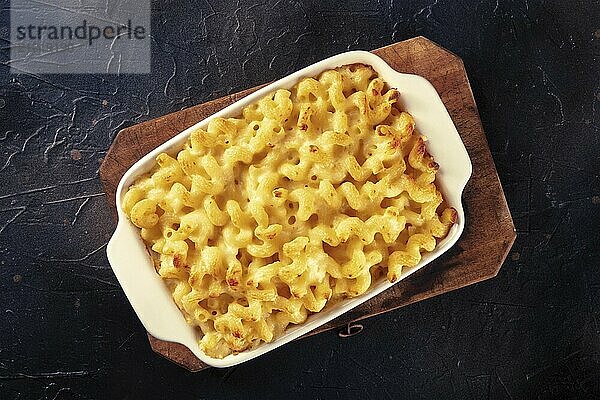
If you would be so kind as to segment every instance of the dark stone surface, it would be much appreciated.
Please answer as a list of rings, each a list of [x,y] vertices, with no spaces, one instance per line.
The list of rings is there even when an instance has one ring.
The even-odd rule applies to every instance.
[[[579,399],[600,397],[600,66],[600,4],[596,1],[535,0],[459,1],[334,1],[239,3],[213,1],[155,3],[152,18],[152,76],[45,76],[9,75],[7,29],[0,30],[0,198],[0,399],[135,399],[274,398]],[[143,329],[115,280],[104,254],[113,226],[97,175],[99,163],[120,128],[277,78],[328,56],[351,49],[371,49],[422,34],[463,57],[486,132],[518,231],[517,240],[498,278],[364,321],[365,329],[357,336],[341,340],[334,331],[296,342],[253,361],[228,370],[211,369],[193,375],[151,352]],[[8,22],[8,1],[0,1],[0,21]]]

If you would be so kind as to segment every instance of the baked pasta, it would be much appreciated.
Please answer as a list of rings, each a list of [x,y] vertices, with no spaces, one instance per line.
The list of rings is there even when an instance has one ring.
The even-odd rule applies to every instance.
[[[337,299],[358,296],[368,290],[374,280],[385,274],[391,283],[399,279],[403,268],[417,266],[423,252],[431,252],[456,221],[457,211],[448,207],[434,183],[438,166],[425,147],[426,138],[414,131],[414,119],[398,105],[399,91],[388,87],[370,66],[352,64],[323,72],[317,77],[303,79],[290,90],[280,89],[245,108],[237,118],[213,118],[205,129],[195,129],[182,149],[175,154],[159,154],[155,168],[135,182],[123,197],[123,208],[149,247],[157,271],[164,279],[187,321],[201,330],[200,348],[210,357],[221,358],[273,340],[291,324],[299,324]]]

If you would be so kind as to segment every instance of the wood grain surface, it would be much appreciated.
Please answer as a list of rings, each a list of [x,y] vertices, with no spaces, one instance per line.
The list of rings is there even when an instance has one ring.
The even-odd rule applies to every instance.
[[[428,79],[439,93],[466,147],[473,165],[473,175],[466,187],[463,196],[467,222],[464,232],[456,245],[445,254],[413,275],[355,309],[313,331],[310,335],[348,324],[496,276],[516,237],[513,223],[486,139],[462,60],[454,54],[423,37],[418,37],[394,44],[373,51],[399,72],[418,74]],[[124,129],[117,135],[100,168],[100,176],[110,207],[115,207],[115,190],[121,177],[131,165],[151,150],[190,126],[256,90],[260,86],[202,104]],[[149,335],[150,344],[156,352],[192,371],[197,371],[207,367],[182,345],[158,340]]]

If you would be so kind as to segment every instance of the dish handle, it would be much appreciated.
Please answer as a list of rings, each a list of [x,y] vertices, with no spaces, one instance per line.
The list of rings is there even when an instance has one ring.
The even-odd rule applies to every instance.
[[[107,256],[113,271],[137,315],[145,328],[150,334],[158,339],[179,343],[189,346],[196,342],[196,337],[185,321],[172,298],[171,292],[161,279],[157,279],[157,273],[153,267],[153,263],[146,247],[138,238],[139,234],[138,229],[122,216],[120,216],[118,225],[107,246]]]

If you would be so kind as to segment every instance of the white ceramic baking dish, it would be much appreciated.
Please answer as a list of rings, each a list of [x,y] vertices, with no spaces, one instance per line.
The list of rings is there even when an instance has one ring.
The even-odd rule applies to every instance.
[[[323,60],[279,80],[249,95],[184,131],[146,155],[132,166],[123,176],[116,191],[116,207],[118,211],[118,225],[107,247],[107,255],[112,268],[132,306],[147,331],[156,338],[186,345],[202,362],[215,367],[229,367],[262,355],[311,331],[366,301],[392,286],[385,278],[375,283],[368,292],[358,297],[342,301],[310,316],[304,324],[289,327],[285,333],[270,343],[264,343],[254,349],[220,359],[211,358],[201,352],[198,343],[201,333],[195,328],[187,324],[182,314],[174,302],[167,287],[155,270],[138,230],[127,218],[121,208],[122,198],[127,189],[139,175],[154,167],[156,155],[163,152],[174,154],[180,149],[192,130],[198,127],[206,128],[209,120],[216,117],[233,117],[239,115],[244,107],[279,88],[290,88],[304,77],[315,77],[323,71],[347,64],[360,63],[371,65],[389,85],[399,89],[401,105],[415,118],[417,130],[429,138],[427,145],[430,152],[441,166],[436,181],[448,204],[458,211],[458,223],[454,225],[445,239],[440,242],[433,252],[424,255],[420,263],[414,268],[404,268],[400,280],[405,278],[435,259],[455,244],[464,229],[465,219],[461,198],[463,190],[472,172],[472,167],[468,154],[446,109],[434,87],[424,78],[414,75],[398,73],[379,57],[366,51],[351,51]]]

